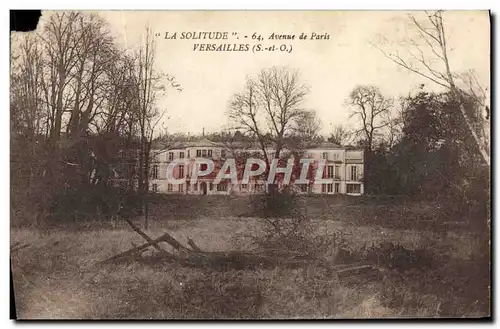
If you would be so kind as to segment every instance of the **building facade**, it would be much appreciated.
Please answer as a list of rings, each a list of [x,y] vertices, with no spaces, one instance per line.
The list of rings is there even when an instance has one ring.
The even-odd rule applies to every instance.
[[[245,158],[263,158],[263,151],[257,147],[241,144],[226,145],[205,139],[200,141],[180,143],[168,148],[160,150],[155,150],[151,167],[150,190],[154,192],[171,194],[218,195],[264,193],[268,187],[267,177],[259,176],[250,177],[247,183],[241,180],[245,169]],[[360,195],[364,193],[363,175],[364,171],[364,154],[363,150],[350,147],[345,147],[330,143],[322,143],[293,154],[287,150],[283,150],[280,156],[284,159],[284,167],[289,158],[294,161],[294,168],[288,185],[283,182],[283,175],[277,174],[278,188],[290,187],[299,193]],[[237,184],[228,179],[223,179],[217,183],[216,178],[227,159],[235,159],[238,175]],[[300,178],[302,166],[299,159],[308,159],[309,167],[306,178],[309,183],[303,184],[294,183]],[[206,171],[208,166],[202,162],[209,159],[214,165],[212,172],[205,175],[199,175],[194,184],[192,178],[196,170]],[[274,151],[270,149],[266,151],[269,158],[274,158]],[[186,180],[182,183],[174,182],[170,179]],[[166,172],[171,169],[170,175]]]

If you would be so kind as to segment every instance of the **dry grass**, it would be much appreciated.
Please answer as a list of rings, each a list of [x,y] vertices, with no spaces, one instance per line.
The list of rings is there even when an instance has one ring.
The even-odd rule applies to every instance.
[[[444,287],[436,290],[434,284],[455,269],[411,274],[405,277],[389,274],[385,280],[350,284],[339,282],[331,273],[314,267],[297,269],[282,268],[219,272],[208,269],[183,267],[177,264],[146,265],[136,262],[99,268],[92,266],[97,262],[143,242],[140,236],[126,227],[116,229],[47,230],[11,229],[11,242],[31,243],[30,247],[17,251],[12,257],[13,271],[18,318],[28,319],[123,318],[141,319],[200,318],[380,318],[408,316],[431,317],[453,314],[452,308],[456,308],[459,315],[470,316],[484,316],[489,313],[479,301],[476,306],[460,299],[462,295],[467,296],[468,292],[453,298],[455,291]],[[477,244],[475,236],[459,233],[439,233],[409,229],[390,229],[373,225],[353,225],[331,220],[323,220],[317,225],[319,233],[340,228],[345,234],[351,247],[357,248],[367,244],[391,241],[400,243],[410,249],[431,248],[437,253],[455,259],[470,260]],[[184,244],[190,236],[202,248],[208,251],[219,251],[252,248],[251,242],[243,237],[262,229],[261,220],[254,218],[228,217],[215,219],[201,217],[196,220],[170,220],[153,224],[147,233],[153,238],[167,230]]]

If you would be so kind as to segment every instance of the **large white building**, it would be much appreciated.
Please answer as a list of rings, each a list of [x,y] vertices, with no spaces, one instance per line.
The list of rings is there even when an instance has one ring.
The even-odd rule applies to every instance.
[[[262,157],[263,153],[261,149],[240,143],[229,145],[218,143],[205,139],[200,141],[179,143],[165,149],[155,151],[154,160],[151,167],[150,189],[155,192],[163,193],[212,195],[219,194],[242,194],[261,193],[265,191],[267,187],[265,177],[251,177],[248,183],[244,184],[239,179],[237,184],[233,184],[230,180],[223,180],[216,184],[215,179],[222,164],[229,158]],[[330,143],[323,143],[300,152],[300,157],[310,159],[313,172],[309,176],[310,180],[309,184],[295,184],[293,180],[299,178],[300,168],[288,185],[303,193],[324,194],[341,194],[360,195],[364,193],[363,177],[364,167],[364,154],[363,150],[350,147],[345,147]],[[200,166],[199,159],[211,159],[215,164],[215,170],[210,174],[198,177],[195,184],[190,181],[194,166]],[[167,177],[167,168],[172,161],[176,162],[172,172],[175,179],[186,179],[183,184],[173,184]],[[318,168],[320,163],[324,163],[322,179],[329,181],[318,183]],[[270,159],[274,157],[273,150],[266,150]],[[289,153],[285,150],[280,154],[286,157]],[[286,184],[280,183],[280,189]]]

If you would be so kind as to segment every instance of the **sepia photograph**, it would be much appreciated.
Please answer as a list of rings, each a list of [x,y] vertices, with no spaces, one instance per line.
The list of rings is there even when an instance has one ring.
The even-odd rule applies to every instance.
[[[331,10],[155,10],[42,10],[31,29],[11,27],[21,23],[22,11],[11,12],[9,92],[10,102],[10,258],[11,302],[16,320],[131,320],[452,319],[491,319],[491,71],[491,13],[486,10],[351,11]]]

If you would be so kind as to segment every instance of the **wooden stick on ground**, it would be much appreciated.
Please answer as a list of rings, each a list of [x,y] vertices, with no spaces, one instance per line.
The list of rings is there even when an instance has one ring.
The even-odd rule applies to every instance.
[[[157,244],[159,243],[152,243],[155,241],[152,239],[135,225],[133,222],[126,218],[123,218],[132,228],[135,231],[140,235],[149,243],[160,252],[164,252],[166,251]]]
[[[201,248],[198,247],[190,237],[188,237],[188,242],[187,242],[190,247],[195,251],[201,252],[202,251]]]
[[[107,259],[96,264],[97,265],[103,264],[106,263],[122,258],[129,256],[135,253],[145,249],[149,247],[159,243],[160,242],[165,241],[167,233],[149,242],[139,246],[132,248],[121,253],[115,255]],[[174,255],[171,254],[166,251],[162,251],[162,253],[170,257],[175,258]]]

